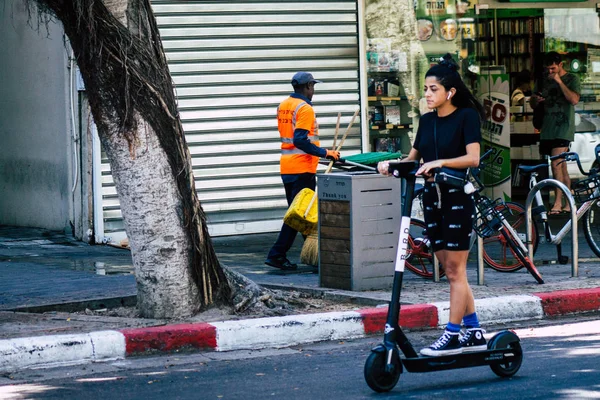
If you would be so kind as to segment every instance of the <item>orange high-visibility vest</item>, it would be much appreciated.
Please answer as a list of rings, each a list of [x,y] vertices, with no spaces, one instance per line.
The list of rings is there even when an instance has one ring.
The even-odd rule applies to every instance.
[[[308,131],[308,138],[315,146],[320,146],[318,131],[318,125],[314,111],[311,105],[299,98],[289,97],[280,104],[277,111],[278,125],[281,141],[280,174],[289,174],[315,173],[318,165],[319,157],[308,154],[294,146],[293,141],[295,129],[303,129]]]

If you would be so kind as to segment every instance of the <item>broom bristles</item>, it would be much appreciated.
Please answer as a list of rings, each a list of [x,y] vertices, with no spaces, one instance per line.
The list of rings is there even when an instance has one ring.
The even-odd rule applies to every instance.
[[[318,235],[316,230],[310,233],[306,238],[303,245],[300,256],[300,262],[304,264],[314,266],[318,266],[319,249],[318,248]]]

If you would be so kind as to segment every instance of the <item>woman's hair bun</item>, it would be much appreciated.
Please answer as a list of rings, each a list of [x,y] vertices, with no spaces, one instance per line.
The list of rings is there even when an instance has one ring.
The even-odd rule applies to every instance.
[[[459,70],[459,66],[458,65],[450,53],[446,53],[442,58],[441,56],[439,63],[437,64],[445,66],[450,69],[454,71],[458,71]]]

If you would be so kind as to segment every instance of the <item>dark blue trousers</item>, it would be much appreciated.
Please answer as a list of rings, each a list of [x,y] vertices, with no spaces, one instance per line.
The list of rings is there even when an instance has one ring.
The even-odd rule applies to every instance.
[[[284,223],[277,239],[275,243],[269,252],[267,258],[279,258],[286,257],[287,253],[292,246],[298,232]],[[305,173],[307,174],[299,174],[297,179],[295,181],[284,184],[288,206],[292,203],[296,195],[304,188],[309,188],[315,191],[316,183],[316,174]]]

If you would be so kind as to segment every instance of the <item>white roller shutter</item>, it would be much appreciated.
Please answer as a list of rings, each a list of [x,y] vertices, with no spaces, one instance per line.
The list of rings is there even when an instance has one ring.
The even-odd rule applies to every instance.
[[[331,146],[338,112],[342,112],[342,133],[359,105],[359,67],[357,1],[298,1],[292,2],[268,1],[152,1],[178,97],[179,108],[191,155],[197,190],[213,236],[274,231],[279,230],[287,205],[279,172],[280,143],[275,117],[277,105],[291,93],[290,77],[298,70],[309,71],[326,83],[317,85],[314,103],[320,127],[322,146]],[[102,196],[104,235],[116,241],[125,236],[118,200],[106,158],[102,156]],[[360,153],[361,143],[360,124],[358,118],[342,149],[344,154]]]

